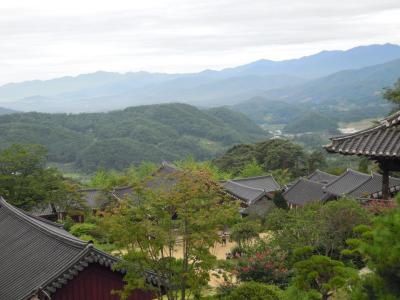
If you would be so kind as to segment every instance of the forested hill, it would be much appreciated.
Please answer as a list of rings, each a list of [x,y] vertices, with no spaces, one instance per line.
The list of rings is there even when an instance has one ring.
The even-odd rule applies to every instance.
[[[66,114],[25,113],[0,116],[0,144],[5,147],[13,143],[36,143],[44,145],[49,149],[49,161],[60,163],[73,163],[75,167],[82,171],[91,172],[100,167],[119,169],[125,168],[132,163],[147,161],[159,162],[163,160],[180,160],[191,154],[197,159],[211,158],[237,143],[256,141],[266,138],[266,133],[244,115],[222,108],[207,110],[201,110],[187,104],[166,104],[132,107],[123,110],[106,113]]]

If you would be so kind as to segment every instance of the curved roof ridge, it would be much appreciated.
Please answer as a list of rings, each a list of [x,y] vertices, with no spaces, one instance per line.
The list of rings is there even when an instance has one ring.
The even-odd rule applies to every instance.
[[[370,177],[371,178],[369,178],[363,182],[362,182],[358,185],[348,192],[346,193],[349,194],[350,194],[355,191],[368,182],[374,179],[374,177],[371,173]]]
[[[302,177],[298,178],[294,183],[295,184],[293,184],[282,193],[282,195],[284,195],[288,193],[291,189],[300,183],[302,179],[305,179]]]
[[[295,183],[288,188],[283,194],[285,194],[301,182],[305,182],[316,185],[323,187],[325,186],[323,184],[309,179],[305,177],[301,177],[297,179]]]
[[[381,120],[380,123],[385,125],[388,126],[393,125],[399,122],[400,122],[400,111],[397,111],[391,115]]]
[[[373,131],[382,127],[387,127],[385,124],[381,123],[383,121],[379,121],[381,122],[378,124],[367,128],[356,132],[342,135],[338,136],[331,137],[328,139],[332,140],[330,141],[337,140],[335,141],[344,139],[349,138],[367,133],[368,133],[371,131]],[[329,145],[324,146],[327,147],[331,145]]]
[[[316,169],[315,171],[308,175],[308,177],[312,177],[314,174],[321,173],[326,174],[334,176],[337,176],[332,174],[331,174],[327,172],[323,171],[319,169]]]
[[[76,191],[78,192],[82,192],[97,191],[103,191],[103,189],[99,188],[83,188],[85,189],[80,189]]]
[[[260,176],[244,177],[245,178],[230,179],[236,181],[249,180],[254,179],[267,178],[271,177],[269,178],[273,178],[273,176],[271,175],[260,175]]]
[[[338,181],[342,178],[347,174],[348,174],[349,170],[349,169],[348,167],[345,172],[341,174],[331,182],[325,185],[324,188],[324,189],[332,185]]]
[[[359,171],[354,170],[350,168],[348,168],[347,171],[350,172],[361,175],[364,175],[371,176],[371,174],[364,173]]]
[[[40,217],[41,216],[36,216],[28,212],[21,211],[30,217],[44,223],[48,224],[57,228],[65,229],[63,224],[56,223],[44,218]]]
[[[127,185],[125,186],[113,187],[112,191],[123,189],[130,188],[132,188],[132,185]]]
[[[10,212],[23,221],[27,223],[36,229],[47,235],[48,235],[62,242],[64,242],[72,246],[80,248],[85,247],[88,243],[81,240],[71,235],[65,231],[65,233],[61,231],[61,228],[57,228],[60,230],[56,230],[55,226],[42,221],[36,218],[34,218],[22,211],[13,206],[7,202],[4,198],[0,197],[0,205],[6,208]]]
[[[241,184],[231,180],[227,180],[225,183],[229,182],[230,183],[246,188],[252,190],[260,191],[265,192],[265,190],[263,189],[256,188],[250,187],[246,185]]]
[[[328,184],[325,186],[327,187],[331,185],[336,182],[342,178],[346,175],[350,173],[356,174],[359,175],[371,176],[372,175],[368,175],[368,174],[357,171],[350,168],[347,168],[345,172],[340,175],[338,175],[338,177]]]

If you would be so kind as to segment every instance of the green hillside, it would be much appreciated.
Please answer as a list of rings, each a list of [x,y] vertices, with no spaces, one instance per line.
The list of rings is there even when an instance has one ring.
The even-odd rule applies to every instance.
[[[245,114],[260,124],[266,123],[273,124],[286,124],[292,119],[299,118],[300,115],[311,111],[317,111],[328,117],[335,118],[339,121],[344,122],[357,121],[367,118],[385,116],[391,109],[390,105],[386,102],[382,100],[382,94],[385,88],[392,86],[400,76],[400,60],[395,60],[384,64],[377,65],[355,70],[341,71],[325,77],[310,81],[304,84],[283,89],[270,90],[259,96],[243,102],[232,107],[235,110]]]
[[[318,132],[324,132],[324,131],[332,133],[337,133],[338,123],[334,120],[316,112],[310,112],[301,115],[300,117],[290,122],[284,127],[284,131],[288,133],[292,133],[297,134],[297,133]]]
[[[5,147],[13,143],[37,143],[46,146],[49,150],[49,161],[59,163],[73,163],[75,167],[82,171],[91,172],[101,167],[108,168],[122,169],[132,163],[138,163],[144,160],[156,162],[182,159],[189,155],[193,155],[197,159],[204,159],[213,157],[235,144],[265,139],[266,133],[246,117],[240,114],[226,109],[200,110],[192,106],[184,104],[166,104],[132,107],[119,111],[105,113],[61,114],[27,113],[0,116],[0,144]]]

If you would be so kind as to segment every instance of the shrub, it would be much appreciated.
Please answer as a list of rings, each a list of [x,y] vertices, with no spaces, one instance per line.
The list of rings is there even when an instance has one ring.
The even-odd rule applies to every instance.
[[[277,300],[281,299],[280,297],[281,291],[277,287],[260,283],[254,282],[245,282],[240,285],[233,290],[226,298],[228,300],[236,300],[240,299],[253,300]]]
[[[258,246],[253,253],[249,253],[240,258],[238,262],[236,271],[238,279],[242,281],[254,281],[269,284],[274,284],[280,287],[284,287],[288,285],[290,273],[286,265],[287,253],[276,247],[272,247],[264,242],[260,242]]]
[[[86,235],[93,235],[94,231],[95,233],[96,226],[95,224],[89,223],[76,223],[78,224],[74,224],[70,229],[70,233],[78,237]]]

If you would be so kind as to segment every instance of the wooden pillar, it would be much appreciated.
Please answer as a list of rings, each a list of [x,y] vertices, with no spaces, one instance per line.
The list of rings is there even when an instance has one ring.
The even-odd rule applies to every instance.
[[[389,177],[389,169],[387,165],[388,164],[381,164],[382,172],[383,172],[382,183],[382,197],[384,200],[388,200],[390,198],[390,194]]]

